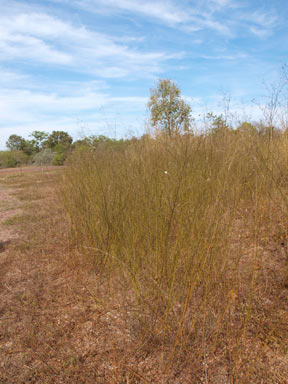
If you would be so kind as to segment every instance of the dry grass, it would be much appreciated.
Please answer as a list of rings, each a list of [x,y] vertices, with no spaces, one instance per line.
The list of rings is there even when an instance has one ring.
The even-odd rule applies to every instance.
[[[184,382],[186,369],[191,382],[255,382],[284,383],[287,373],[279,361],[279,369],[274,369],[274,364],[266,366],[270,344],[267,340],[273,335],[277,341],[270,352],[275,348],[286,362],[285,319],[274,310],[287,310],[286,288],[287,270],[286,241],[287,233],[287,138],[279,137],[272,143],[266,138],[248,133],[219,132],[203,137],[186,137],[147,139],[139,142],[124,151],[106,151],[82,152],[75,156],[66,170],[62,192],[70,223],[72,242],[93,266],[96,272],[108,280],[112,298],[118,292],[120,305],[118,311],[124,319],[131,339],[142,340],[135,350],[151,353],[162,369],[161,378],[172,376],[167,382],[175,382],[177,369],[183,373],[179,382]]]
[[[215,136],[168,141],[161,139],[138,142],[122,152],[118,150],[79,153],[65,170],[0,175],[0,189],[5,191],[6,201],[0,207],[0,211],[11,208],[10,197],[18,210],[15,218],[10,217],[3,227],[16,234],[0,256],[0,382],[7,383],[181,383],[273,383],[286,384],[288,375],[288,300],[286,283],[287,273],[287,203],[286,199],[288,178],[286,138],[278,138],[273,147],[262,138],[230,135],[223,137]]]

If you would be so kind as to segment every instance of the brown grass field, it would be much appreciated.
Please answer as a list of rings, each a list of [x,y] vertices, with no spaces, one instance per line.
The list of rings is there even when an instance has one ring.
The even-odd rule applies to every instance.
[[[155,363],[152,355],[147,361],[147,368],[151,375],[146,378],[142,372],[142,362],[146,359],[135,353],[136,346],[127,335],[122,321],[117,317],[118,297],[111,297],[99,278],[95,274],[88,265],[71,256],[74,251],[69,248],[68,224],[55,190],[63,169],[55,169],[32,169],[24,173],[20,171],[4,172],[0,174],[0,194],[1,198],[0,213],[1,234],[0,273],[0,382],[9,384],[36,383],[126,383],[154,382],[153,377],[158,381],[158,358]],[[101,299],[97,298],[101,291]]]
[[[277,196],[267,213],[263,207],[255,224],[252,213],[254,207],[237,205],[237,212],[228,224],[233,229],[225,240],[225,259],[216,258],[217,266],[211,266],[209,285],[202,282],[209,264],[196,281],[182,275],[189,283],[188,295],[191,301],[182,314],[180,306],[182,298],[175,282],[167,303],[163,301],[167,295],[161,291],[166,284],[164,280],[153,288],[148,284],[150,269],[141,261],[141,269],[149,271],[143,280],[136,280],[140,269],[134,269],[135,287],[127,285],[130,280],[120,268],[126,259],[115,262],[113,242],[108,251],[99,250],[86,234],[90,231],[78,228],[76,237],[71,228],[82,220],[74,224],[64,210],[70,197],[66,190],[63,205],[63,188],[69,188],[83,177],[83,172],[72,167],[73,175],[62,168],[33,169],[0,173],[0,384],[38,383],[129,384],[135,383],[184,384],[227,384],[234,383],[288,384],[288,309],[286,231],[287,218]],[[179,277],[176,270],[173,278],[180,284],[182,267],[179,263]],[[105,256],[100,265],[95,260],[95,251]],[[215,254],[224,247],[224,239],[215,245]],[[133,235],[128,241],[135,242],[134,249],[143,250]],[[181,221],[186,219],[179,215],[174,230]],[[264,224],[268,214],[271,224]],[[179,249],[187,245],[183,240]],[[124,210],[121,218],[124,226]],[[127,212],[127,224],[131,220]],[[257,223],[257,231],[251,231]],[[173,234],[170,243],[175,244]],[[88,211],[83,217],[88,220]],[[136,173],[130,177],[135,181]],[[259,198],[259,208],[263,202]],[[211,218],[212,212],[206,212]],[[237,270],[232,266],[237,263]],[[196,301],[201,296],[203,301]]]

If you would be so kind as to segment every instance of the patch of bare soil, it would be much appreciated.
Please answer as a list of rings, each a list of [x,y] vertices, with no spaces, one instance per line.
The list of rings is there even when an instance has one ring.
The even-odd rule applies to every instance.
[[[3,252],[5,249],[7,244],[18,237],[19,234],[16,228],[12,228],[4,225],[8,218],[9,219],[21,214],[21,209],[17,206],[19,206],[17,199],[13,195],[13,190],[10,188],[6,188],[2,185],[0,185],[0,252]]]
[[[24,166],[26,167],[7,168],[0,169],[0,175],[7,174],[19,174],[35,172],[44,172],[56,170],[55,171],[59,170],[59,168],[63,168],[64,167],[54,166]]]

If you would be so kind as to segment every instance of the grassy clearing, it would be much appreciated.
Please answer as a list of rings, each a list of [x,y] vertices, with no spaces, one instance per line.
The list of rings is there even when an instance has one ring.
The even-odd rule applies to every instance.
[[[116,317],[121,318],[129,341],[133,341],[135,354],[150,356],[159,370],[159,381],[175,383],[178,374],[180,382],[233,383],[286,383],[287,371],[287,228],[288,139],[280,134],[272,142],[268,137],[246,132],[222,132],[217,131],[206,136],[186,136],[171,138],[143,139],[122,150],[81,151],[73,156],[65,172],[62,188],[62,198],[70,222],[71,242],[104,282],[112,300],[117,303]],[[103,306],[103,298],[98,293],[94,300]]]

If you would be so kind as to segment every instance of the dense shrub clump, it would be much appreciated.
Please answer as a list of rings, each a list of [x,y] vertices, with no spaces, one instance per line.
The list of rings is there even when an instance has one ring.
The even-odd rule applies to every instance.
[[[24,153],[21,151],[0,151],[0,168],[14,168],[22,165],[26,165],[29,161],[29,157]]]
[[[169,358],[183,352],[193,352],[195,361],[203,356],[203,345],[207,355],[228,346],[233,350],[231,365],[241,362],[249,366],[251,358],[246,348],[241,348],[255,331],[263,325],[260,313],[268,320],[272,317],[269,307],[263,300],[263,288],[268,299],[278,300],[287,271],[284,258],[277,264],[267,260],[261,249],[271,241],[276,241],[279,248],[287,233],[287,201],[288,165],[287,158],[288,141],[286,135],[276,135],[273,141],[267,136],[248,130],[233,131],[226,129],[214,129],[209,134],[197,136],[190,134],[152,138],[148,136],[129,145],[121,151],[96,149],[78,151],[73,154],[66,169],[62,189],[62,195],[71,226],[71,240],[92,263],[96,271],[108,276],[111,282],[121,280],[133,313],[133,320],[142,334],[148,334],[169,351]]]

